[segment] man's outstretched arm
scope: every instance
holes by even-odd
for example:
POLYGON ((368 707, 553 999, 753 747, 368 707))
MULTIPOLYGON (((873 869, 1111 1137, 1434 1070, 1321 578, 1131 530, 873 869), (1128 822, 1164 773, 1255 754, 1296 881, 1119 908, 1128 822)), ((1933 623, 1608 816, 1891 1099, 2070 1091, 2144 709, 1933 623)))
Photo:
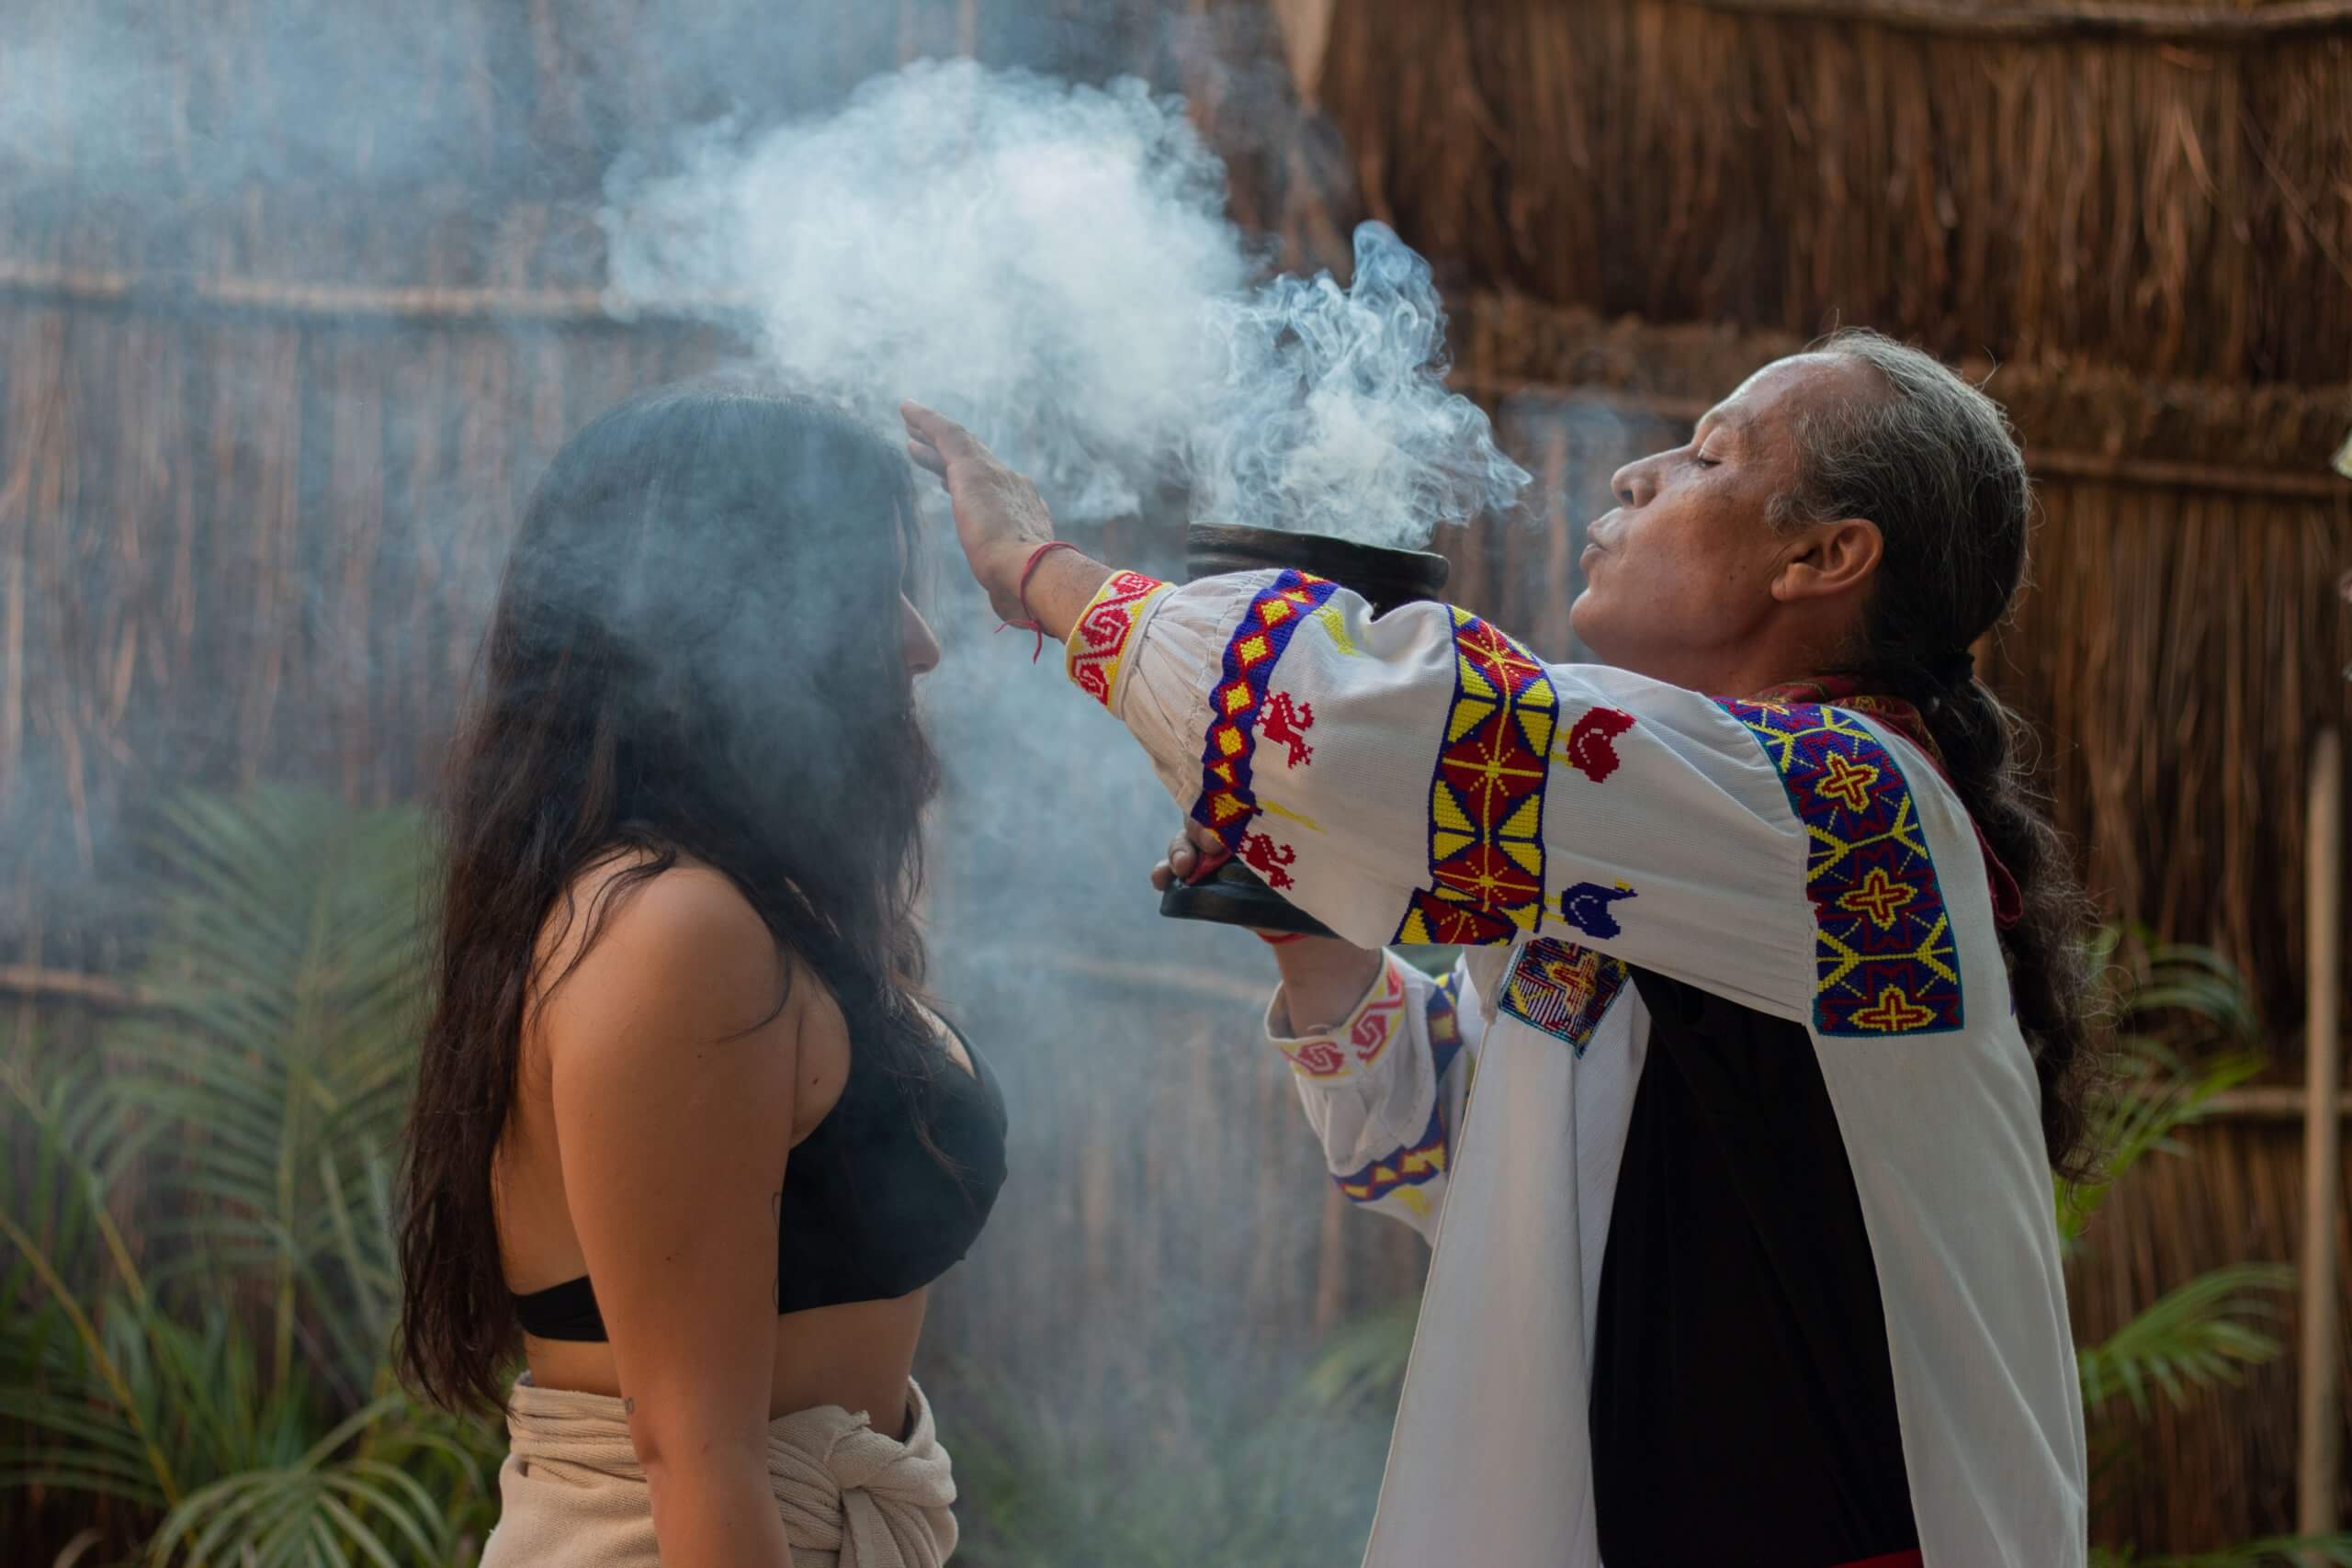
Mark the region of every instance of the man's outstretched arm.
MULTIPOLYGON (((1815 988, 1815 912, 1807 891, 1812 839, 1782 777, 1802 764, 1836 773, 1826 785, 1907 823, 1896 763, 1873 737, 1834 714, 1728 703, 1615 670, 1546 663, 1481 618, 1443 604, 1408 604, 1382 615, 1341 585, 1294 570, 1245 572, 1174 586, 1054 549, 1050 517, 1032 489, 952 423, 910 410, 910 454, 946 480, 967 559, 1002 615, 1029 617, 1066 640, 1068 674, 1136 736, 1179 807, 1277 892, 1360 949, 1398 944, 1497 946, 1549 935, 1684 979, 1778 1017, 1810 1019, 1815 988)), ((1921 892, 1884 879, 1853 896, 1910 900, 1889 915, 1919 923, 1921 892)), ((1954 955, 1929 939, 1925 960, 1949 970, 1954 955)))

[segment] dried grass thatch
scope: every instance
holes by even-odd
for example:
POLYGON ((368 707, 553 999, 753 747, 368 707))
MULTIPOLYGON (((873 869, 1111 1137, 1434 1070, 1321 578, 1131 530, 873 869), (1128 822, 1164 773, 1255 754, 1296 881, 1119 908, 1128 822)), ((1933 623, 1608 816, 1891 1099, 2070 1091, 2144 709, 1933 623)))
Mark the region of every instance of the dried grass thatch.
MULTIPOLYGON (((2091 1343, 2204 1270, 2231 1262, 2292 1258, 2301 1235, 2304 1189, 2300 1122, 2240 1119, 2193 1129, 2182 1136, 2182 1157, 2153 1159, 2135 1170, 2099 1216, 2088 1240, 2093 1251, 2068 1269, 2069 1303, 2079 1343, 2091 1343)), ((2093 1540, 2109 1544, 2136 1543, 2144 1551, 2196 1551, 2291 1530, 2296 1517, 2297 1370, 2291 1355, 2248 1373, 2242 1384, 2180 1410, 2160 1401, 2144 1425, 2120 1412, 2117 1424, 2136 1439, 2099 1478, 2093 1540)), ((2352 1293, 2352 1171, 2346 1171, 2336 1194, 2338 1294, 2352 1293)), ((2282 1300, 2280 1318, 2263 1326, 2284 1345, 2296 1343, 2294 1303, 2282 1300)))
POLYGON ((2122 12, 2085 3, 1995 6, 1815 0, 1519 0, 1462 7, 1368 0, 1335 11, 1318 87, 1352 154, 1369 208, 1474 285, 1661 321, 1730 320, 1807 335, 1839 319, 1917 334, 1945 355, 2082 358, 2129 370, 2246 382, 2341 383, 2352 352, 2352 17, 2339 6, 2128 6, 2148 25, 2091 33, 2083 21, 2122 12))

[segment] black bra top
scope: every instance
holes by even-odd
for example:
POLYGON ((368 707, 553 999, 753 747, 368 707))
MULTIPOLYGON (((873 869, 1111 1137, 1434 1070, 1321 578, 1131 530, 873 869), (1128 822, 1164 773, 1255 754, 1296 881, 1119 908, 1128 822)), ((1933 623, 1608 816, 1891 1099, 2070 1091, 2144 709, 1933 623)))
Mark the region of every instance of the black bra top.
MULTIPOLYGON (((981 1230, 1005 1178, 1006 1116, 999 1086, 983 1058, 966 1043, 972 1073, 942 1055, 933 1077, 931 1139, 948 1165, 923 1146, 905 1096, 888 1074, 853 1049, 849 1076, 839 1100, 813 1132, 790 1151, 780 1211, 777 1307, 779 1314, 903 1296, 933 1281, 965 1256, 981 1230)), ((586 1276, 514 1298, 517 1319, 526 1333, 548 1340, 601 1342, 608 1338, 590 1280, 586 1276)))

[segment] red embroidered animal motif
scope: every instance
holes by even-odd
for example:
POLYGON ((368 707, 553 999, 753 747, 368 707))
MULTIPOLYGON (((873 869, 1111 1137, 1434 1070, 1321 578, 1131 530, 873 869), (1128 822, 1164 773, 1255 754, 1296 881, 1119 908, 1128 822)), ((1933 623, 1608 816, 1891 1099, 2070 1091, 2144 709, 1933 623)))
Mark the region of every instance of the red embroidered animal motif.
POLYGON ((1295 881, 1282 868, 1295 863, 1296 852, 1293 846, 1275 844, 1266 833, 1256 833, 1246 838, 1240 852, 1243 862, 1260 874, 1269 886, 1278 890, 1294 886, 1295 881))
POLYGON ((1315 724, 1311 704, 1295 704, 1289 693, 1277 693, 1268 701, 1260 719, 1261 732, 1269 742, 1284 745, 1288 750, 1286 766, 1294 768, 1306 764, 1311 760, 1312 749, 1306 743, 1305 733, 1315 724))
POLYGON ((1595 707, 1587 711, 1573 726, 1565 742, 1565 760, 1594 782, 1603 782, 1620 766, 1620 760, 1611 740, 1633 728, 1634 721, 1633 715, 1613 708, 1595 707))

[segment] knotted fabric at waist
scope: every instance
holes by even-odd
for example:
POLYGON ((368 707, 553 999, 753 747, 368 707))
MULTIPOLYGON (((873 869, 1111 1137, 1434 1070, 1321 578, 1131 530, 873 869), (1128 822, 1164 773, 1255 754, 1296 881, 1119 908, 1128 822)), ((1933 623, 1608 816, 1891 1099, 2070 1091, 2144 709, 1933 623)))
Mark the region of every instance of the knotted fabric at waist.
MULTIPOLYGON (((795 1412, 769 1424, 766 1458, 769 1478, 798 1568, 937 1568, 953 1551, 957 1532, 949 1506, 956 1497, 949 1457, 938 1442, 933 1413, 919 1387, 910 1383, 908 1438, 897 1441, 876 1431, 865 1415, 830 1405, 795 1412)), ((502 1472, 503 1513, 484 1561, 571 1562, 597 1568, 628 1568, 651 1542, 646 1474, 631 1441, 621 1400, 610 1396, 537 1388, 525 1377, 513 1387, 508 1404, 510 1455, 502 1472), (575 1551, 601 1532, 609 1543, 603 1549, 575 1551)))

